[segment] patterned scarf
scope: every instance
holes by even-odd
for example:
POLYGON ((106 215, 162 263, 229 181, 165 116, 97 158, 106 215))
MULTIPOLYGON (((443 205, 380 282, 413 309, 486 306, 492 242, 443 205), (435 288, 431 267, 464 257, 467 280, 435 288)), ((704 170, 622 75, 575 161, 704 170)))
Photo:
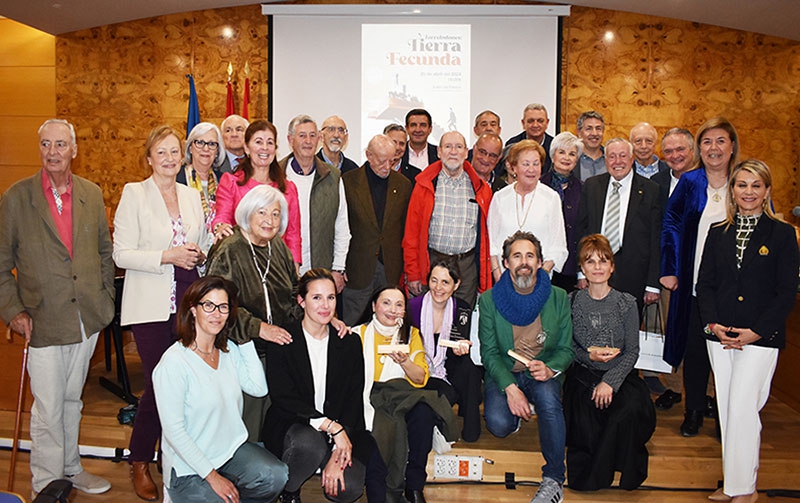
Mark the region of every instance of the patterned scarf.
MULTIPOLYGON (((447 381, 446 376, 446 371, 444 364, 447 353, 446 347, 438 347, 434 339, 433 314, 432 298, 429 291, 423 296, 420 318, 420 327, 431 376, 447 381)), ((455 299, 450 296, 445 307, 439 333, 439 340, 449 340, 454 315, 455 299)))
POLYGON ((215 215, 215 207, 217 183, 213 172, 209 171, 207 190, 208 194, 208 199, 202 185, 202 180, 198 177, 195 169, 187 166, 187 182, 189 186, 197 190, 200 194, 207 227, 210 229, 210 225, 215 215))
POLYGON ((514 288, 513 282, 510 276, 510 271, 506 270, 491 291, 495 306, 500 314, 513 325, 521 327, 527 326, 534 322, 550 295, 551 291, 551 282, 548 274, 541 268, 537 270, 536 281, 533 292, 526 295, 518 293, 514 288))
POLYGON ((742 215, 737 213, 736 224, 736 249, 737 269, 740 269, 743 256, 749 242, 751 235, 757 224, 762 214, 756 215, 742 215))
POLYGON ((569 175, 566 176, 559 173, 552 169, 552 176, 550 181, 550 185, 559 195, 563 203, 564 197, 564 185, 568 184, 569 179, 569 175))

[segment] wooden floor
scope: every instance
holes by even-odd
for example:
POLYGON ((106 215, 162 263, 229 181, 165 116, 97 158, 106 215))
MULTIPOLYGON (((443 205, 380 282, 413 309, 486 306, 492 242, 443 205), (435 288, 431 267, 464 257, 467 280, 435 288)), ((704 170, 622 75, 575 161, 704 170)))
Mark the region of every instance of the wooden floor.
MULTIPOLYGON (((713 421, 708 422, 696 438, 683 438, 677 433, 682 417, 682 407, 678 405, 669 411, 658 411, 658 424, 654 437, 648 445, 650 452, 649 477, 645 488, 630 492, 612 489, 589 493, 565 492, 565 501, 608 502, 703 502, 721 477, 720 446, 713 436, 713 421)), ((496 439, 484 431, 480 440, 475 444, 456 443, 451 454, 482 456, 494 464, 483 463, 484 483, 453 483, 448 481, 430 480, 424 494, 429 502, 528 502, 536 491, 535 483, 540 480, 543 461, 538 446, 538 435, 535 420, 523 425, 519 432, 505 439, 496 439), (502 483, 505 472, 513 472, 520 485, 514 490, 506 489, 502 483)), ((758 487, 762 492, 768 489, 800 489, 800 414, 773 397, 762 412, 763 429, 758 487)), ((98 376, 114 377, 112 373, 105 374, 102 364, 90 370, 84 397, 85 405, 80 441, 82 446, 127 447, 131 428, 117 424, 116 413, 125 403, 98 385, 98 376)), ((109 460, 84 458, 85 469, 111 480, 112 488, 107 494, 93 496, 75 492, 71 501, 78 503, 105 502, 133 503, 141 501, 133 493, 128 478, 127 463, 115 463, 109 460)), ((30 494, 30 476, 27 452, 21 452, 18 457, 14 490, 27 498, 30 494)), ((141 390, 141 381, 137 358, 132 343, 126 349, 134 390, 141 390)), ((318 488, 319 478, 313 478, 303 487, 303 499, 308 503, 325 501, 318 488)), ((12 438, 14 411, 0 411, 0 438, 12 438)), ((8 476, 10 452, 3 449, 0 453, 0 487, 4 487, 8 476)), ((23 415, 23 439, 28 439, 28 413, 23 415)), ((786 498, 769 498, 775 502, 798 501, 786 498)), ((153 467, 152 471, 158 485, 161 479, 153 467)))

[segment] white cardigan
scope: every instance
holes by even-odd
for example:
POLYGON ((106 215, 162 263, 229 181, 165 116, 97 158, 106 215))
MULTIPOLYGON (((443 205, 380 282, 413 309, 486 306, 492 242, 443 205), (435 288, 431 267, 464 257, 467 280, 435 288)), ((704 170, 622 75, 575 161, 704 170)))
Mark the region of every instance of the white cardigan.
MULTIPOLYGON (((170 298, 173 275, 173 264, 161 264, 161 253, 170 247, 173 236, 171 221, 166 205, 156 184, 151 177, 141 182, 125 184, 114 219, 114 235, 113 258, 118 267, 126 270, 122 299, 121 320, 122 325, 151 322, 166 321, 170 315, 170 298)), ((186 231, 187 242, 198 243, 202 248, 208 242, 202 205, 198 190, 176 183, 179 208, 183 226, 186 231)))

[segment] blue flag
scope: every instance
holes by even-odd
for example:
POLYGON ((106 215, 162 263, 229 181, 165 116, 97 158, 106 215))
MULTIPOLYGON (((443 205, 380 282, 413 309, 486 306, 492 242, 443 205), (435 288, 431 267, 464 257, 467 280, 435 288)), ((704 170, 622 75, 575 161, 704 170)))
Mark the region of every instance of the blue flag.
POLYGON ((199 105, 193 75, 187 75, 189 79, 190 95, 188 108, 187 123, 186 135, 188 139, 189 133, 200 121, 199 105))

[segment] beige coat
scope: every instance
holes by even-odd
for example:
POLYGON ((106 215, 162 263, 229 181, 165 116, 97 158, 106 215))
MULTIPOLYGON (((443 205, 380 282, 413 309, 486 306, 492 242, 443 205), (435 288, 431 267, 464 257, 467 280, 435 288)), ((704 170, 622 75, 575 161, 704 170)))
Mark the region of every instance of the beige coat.
MULTIPOLYGON (((155 182, 151 177, 143 181, 125 185, 114 219, 114 235, 113 258, 118 267, 126 270, 122 297, 121 320, 122 325, 151 322, 166 321, 170 315, 170 302, 171 286, 174 274, 173 264, 161 264, 161 253, 170 247, 173 235, 171 220, 165 203, 155 182)), ((199 244, 206 251, 207 235, 203 210, 199 194, 196 190, 176 183, 180 213, 187 236, 187 241, 199 244)))
POLYGON ((111 257, 112 249, 102 192, 96 184, 77 176, 72 175, 73 259, 61 240, 42 188, 42 170, 35 175, 19 181, 9 188, 0 201, 0 315, 6 323, 25 310, 33 320, 31 347, 43 347, 77 343, 81 341, 79 314, 88 335, 98 332, 110 323, 114 314, 114 269, 111 257), (17 268, 17 279, 11 272, 17 268))

